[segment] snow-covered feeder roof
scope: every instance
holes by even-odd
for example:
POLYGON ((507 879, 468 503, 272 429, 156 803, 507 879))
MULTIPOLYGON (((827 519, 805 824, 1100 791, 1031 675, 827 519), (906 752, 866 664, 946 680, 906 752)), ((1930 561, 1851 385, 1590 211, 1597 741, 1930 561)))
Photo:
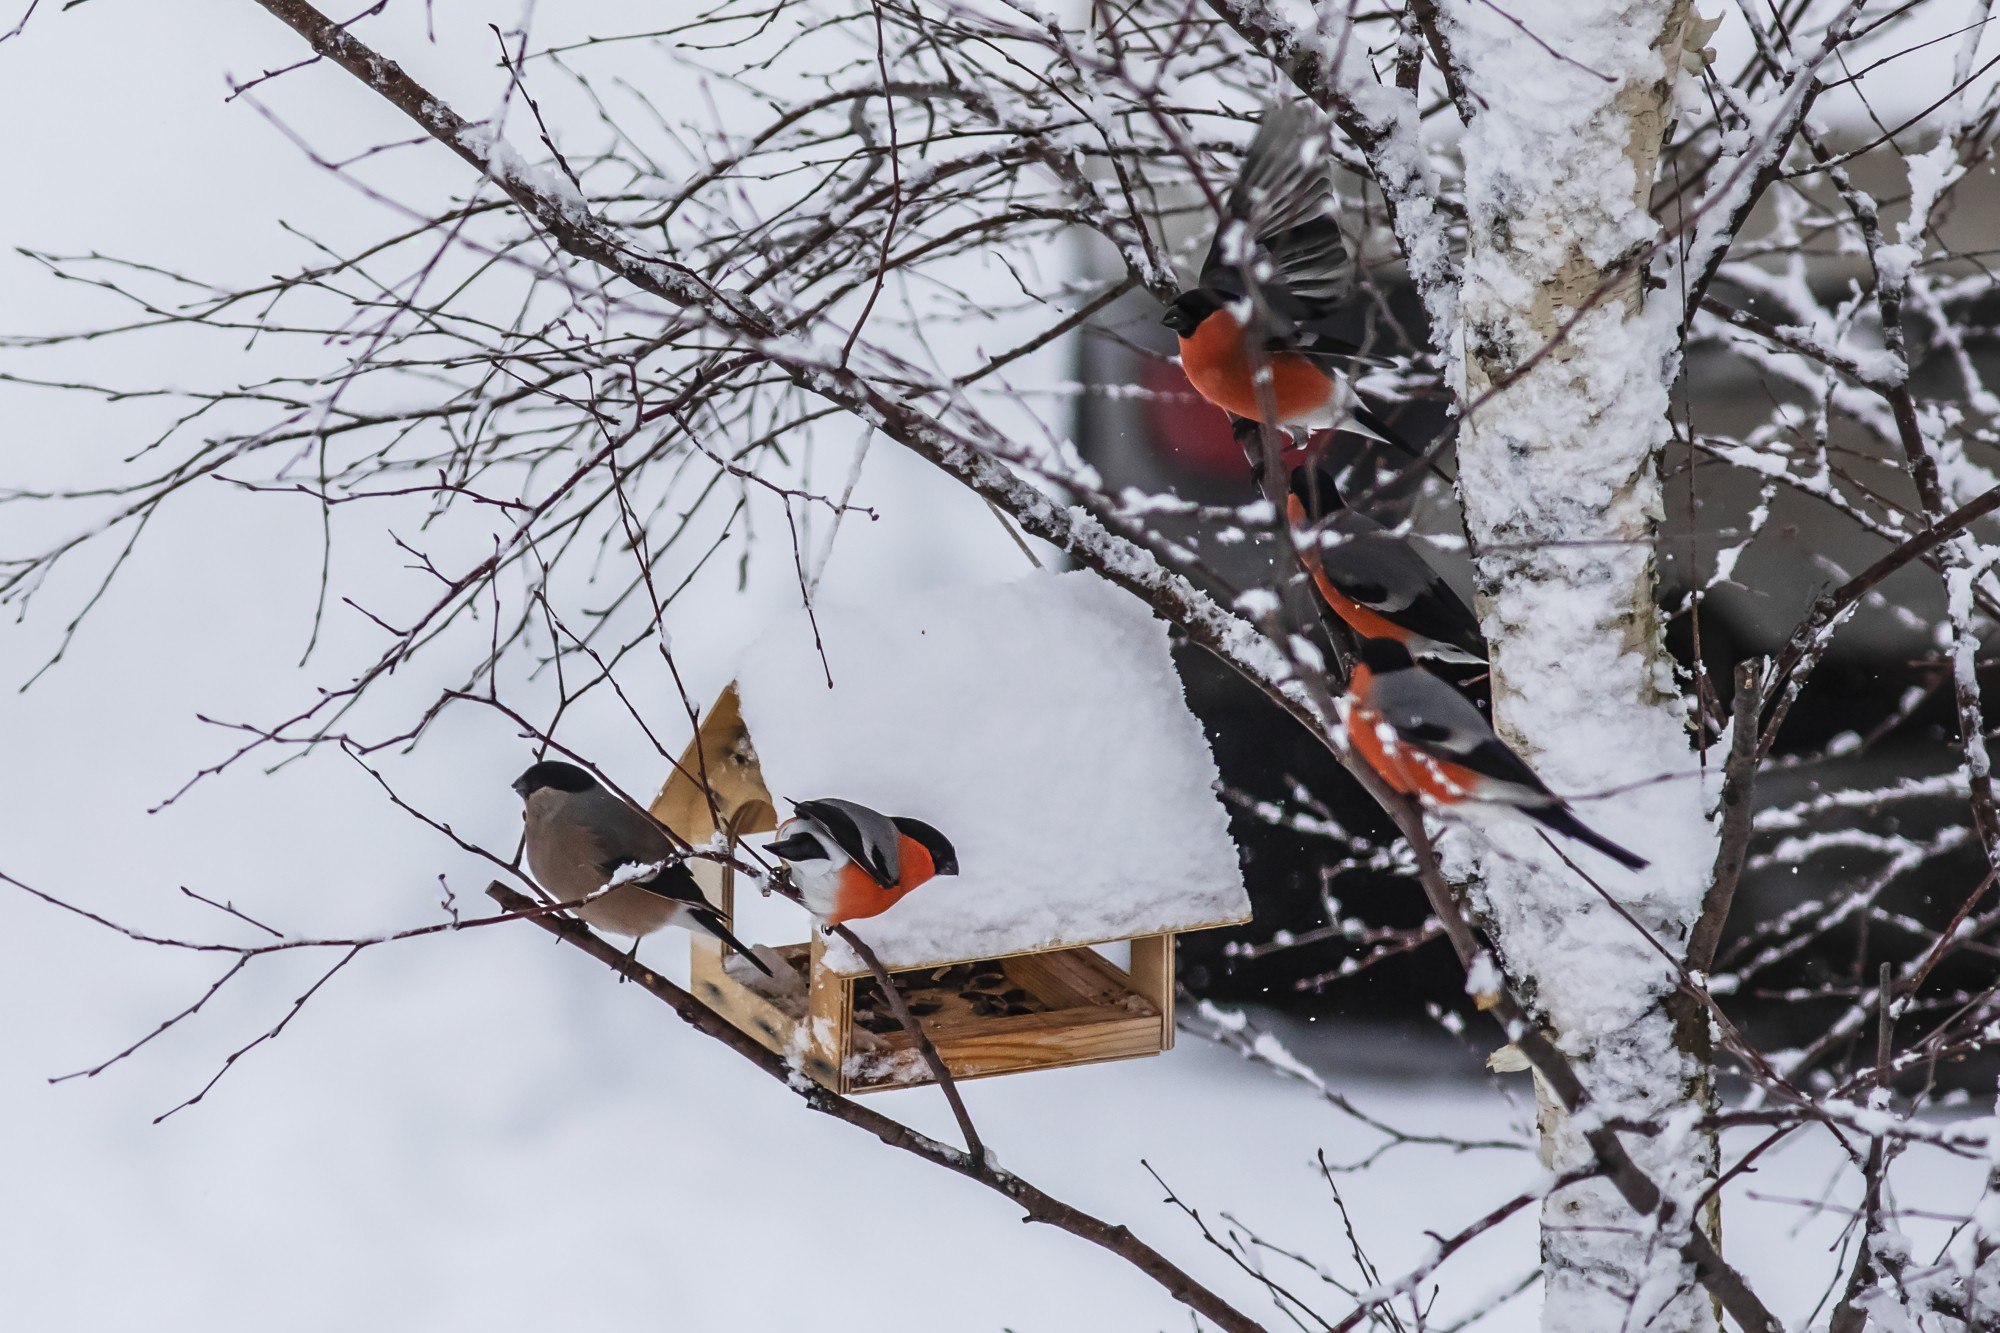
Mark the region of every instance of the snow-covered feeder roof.
MULTIPOLYGON (((955 845, 961 873, 925 884, 882 915, 851 924, 890 968, 920 967, 1222 925, 1249 919, 1250 906, 1217 788, 1218 772, 1200 724, 1189 711, 1169 654, 1167 628, 1134 599, 1088 572, 1036 575, 1008 584, 945 590, 861 608, 815 608, 825 667, 802 609, 774 626, 748 651, 737 678, 742 716, 765 783, 786 819, 790 801, 839 796, 935 825, 955 845)), ((845 944, 829 939, 824 963, 842 974, 865 970, 845 944)))

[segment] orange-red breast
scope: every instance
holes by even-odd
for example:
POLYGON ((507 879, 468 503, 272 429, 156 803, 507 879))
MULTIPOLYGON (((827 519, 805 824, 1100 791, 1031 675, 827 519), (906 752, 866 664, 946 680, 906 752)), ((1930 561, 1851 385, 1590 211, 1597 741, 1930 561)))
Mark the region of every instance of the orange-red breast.
POLYGON ((793 883, 814 915, 829 924, 868 918, 886 911, 908 893, 938 875, 957 875, 958 866, 954 847, 936 828, 909 817, 888 817, 857 803, 833 797, 795 803, 795 816, 778 829, 780 839, 765 848, 791 865, 793 883))
POLYGON ((1288 507, 1290 524, 1300 560, 1330 611, 1362 638, 1388 638, 1403 644, 1412 655, 1466 663, 1485 663, 1485 645, 1476 616, 1410 543, 1365 515, 1346 506, 1333 477, 1324 470, 1299 467, 1291 471, 1288 507))
POLYGON ((1162 321, 1178 335, 1182 366, 1191 384, 1209 401, 1238 417, 1302 433, 1320 429, 1345 429, 1374 437, 1414 457, 1419 453, 1395 434, 1343 382, 1341 369, 1360 353, 1352 342, 1334 332, 1333 319, 1351 289, 1351 264, 1334 212, 1327 127, 1315 112, 1301 105, 1283 104, 1268 109, 1240 167, 1195 286, 1175 297, 1162 321), (1269 367, 1269 414, 1258 390, 1257 373, 1269 367))
POLYGON ((1474 706, 1449 685, 1416 665, 1403 645, 1387 639, 1364 639, 1343 703, 1348 742, 1391 788, 1447 810, 1470 805, 1518 811, 1557 833, 1592 847, 1634 871, 1648 862, 1583 825, 1561 798, 1550 792, 1519 755, 1500 740, 1474 706))

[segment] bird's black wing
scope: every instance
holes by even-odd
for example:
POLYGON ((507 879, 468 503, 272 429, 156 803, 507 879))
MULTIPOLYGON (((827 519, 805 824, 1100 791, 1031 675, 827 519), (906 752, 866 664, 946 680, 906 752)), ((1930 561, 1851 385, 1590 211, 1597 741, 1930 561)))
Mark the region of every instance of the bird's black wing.
POLYGON ((1258 293, 1272 313, 1292 326, 1308 325, 1347 297, 1352 287, 1348 249, 1334 216, 1330 148, 1324 124, 1317 113, 1301 104, 1287 103, 1269 107, 1243 159, 1224 207, 1224 217, 1204 260, 1200 278, 1202 287, 1232 298, 1250 294, 1244 265, 1268 259, 1273 274, 1256 282, 1258 293))
MULTIPOLYGON (((707 907, 707 900, 684 861, 671 861, 649 877, 628 882, 633 886, 660 897, 696 906, 707 907)), ((599 868, 607 881, 623 867, 637 863, 628 858, 602 861, 599 868)))
POLYGON ((1450 645, 1482 659, 1486 657, 1488 650, 1476 615, 1441 578, 1434 575, 1424 594, 1395 615, 1396 622, 1417 634, 1436 642, 1450 645))
POLYGON ((1389 673, 1377 679, 1369 704, 1395 732, 1399 740, 1431 756, 1536 793, 1547 794, 1547 789, 1524 760, 1501 741, 1472 702, 1442 680, 1418 668, 1389 673))
POLYGON ((730 931, 721 914, 712 907, 704 905, 699 907, 691 908, 688 914, 701 928, 748 961, 767 976, 773 976, 771 968, 730 931))
POLYGON ((1482 776, 1517 786, 1554 799, 1541 780, 1518 754, 1495 736, 1461 749, 1466 739, 1462 731, 1422 723, 1394 726, 1398 740, 1434 758, 1462 767, 1482 776))
MULTIPOLYGON (((1446 582, 1426 565, 1421 571, 1409 571, 1422 582, 1392 588, 1377 578, 1357 572, 1335 560, 1322 559, 1322 568, 1335 588, 1355 602, 1374 610, 1400 627, 1429 640, 1456 647, 1483 659, 1487 651, 1478 619, 1446 582)), ((1412 561, 1422 560, 1412 554, 1412 561)))
POLYGON ((1544 795, 1551 795, 1543 782, 1520 756, 1502 741, 1495 738, 1483 743, 1469 753, 1455 760, 1463 766, 1481 775, 1523 787, 1544 795))
POLYGON ((897 881, 897 868, 887 860, 895 849, 882 847, 866 836, 858 821, 838 802, 827 800, 811 800, 795 803, 796 814, 816 821, 845 853, 861 866, 883 887, 893 887, 897 881))
MULTIPOLYGON (((1420 636, 1484 657, 1487 651, 1476 616, 1408 540, 1380 529, 1371 522, 1343 541, 1323 545, 1319 552, 1320 568, 1339 592, 1420 636)), ((1342 521, 1350 527, 1362 527, 1361 517, 1351 512, 1342 521)))
POLYGON ((1290 329, 1277 331, 1266 339, 1265 351, 1291 351, 1307 357, 1325 367, 1346 370, 1358 364, 1379 365, 1392 365, 1388 358, 1365 355, 1361 345, 1343 335, 1319 332, 1306 327, 1294 326, 1290 329))

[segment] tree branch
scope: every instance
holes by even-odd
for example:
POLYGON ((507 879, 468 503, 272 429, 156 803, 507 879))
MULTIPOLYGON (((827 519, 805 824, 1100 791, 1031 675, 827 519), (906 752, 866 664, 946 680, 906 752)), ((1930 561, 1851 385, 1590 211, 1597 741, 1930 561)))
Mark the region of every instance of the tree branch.
POLYGON ((1780 654, 1764 691, 1772 712, 1765 721, 1758 749, 1758 761, 1767 757, 1783 720, 1803 686, 1803 673, 1809 672, 1826 650, 1828 633, 1860 599, 1896 571, 1958 535, 1978 519, 2000 508, 2000 486, 1993 487, 1930 527, 1908 538, 1853 578, 1817 599, 1780 654))
POLYGON ((844 924, 834 924, 828 928, 846 943, 868 967, 896 1018, 919 1052, 947 1101, 958 1124, 969 1154, 975 1164, 983 1167, 987 1161, 987 1153, 960 1095, 953 1075, 932 1042, 908 1007, 899 987, 872 948, 844 924))
POLYGON ((1701 914, 1690 933, 1685 965, 1692 972, 1706 973, 1712 966, 1745 862, 1753 828, 1755 775, 1758 767, 1757 723, 1763 696, 1760 665, 1747 661, 1737 666, 1732 715, 1731 752, 1725 763, 1719 804, 1721 814, 1717 856, 1701 914))

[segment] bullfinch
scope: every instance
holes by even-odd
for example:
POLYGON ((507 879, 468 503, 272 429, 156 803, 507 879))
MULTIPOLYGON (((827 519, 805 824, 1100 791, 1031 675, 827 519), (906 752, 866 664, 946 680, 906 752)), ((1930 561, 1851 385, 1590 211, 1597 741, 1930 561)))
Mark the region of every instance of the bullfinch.
POLYGON ((1328 608, 1360 638, 1385 638, 1400 642, 1412 655, 1454 662, 1485 664, 1487 650, 1475 615, 1411 544, 1365 515, 1346 506, 1333 478, 1325 470, 1300 467, 1291 472, 1288 500, 1289 519, 1301 561, 1328 608))
POLYGON ((1596 849, 1633 871, 1649 863, 1583 825, 1562 799, 1551 792, 1520 757, 1499 739, 1477 709, 1451 686, 1417 666, 1403 645, 1391 639, 1364 639, 1342 703, 1349 744, 1391 788, 1448 810, 1470 806, 1517 810, 1555 832, 1596 849))
POLYGON ((637 939, 671 924, 708 933, 770 976, 770 968, 730 932, 720 913, 710 904, 664 830, 649 817, 610 793, 582 769, 558 760, 531 765, 511 786, 524 800, 526 858, 540 886, 563 902, 597 895, 575 910, 582 920, 596 928, 637 939), (655 868, 599 894, 622 870, 628 875, 646 866, 655 868))
POLYGON ((842 799, 826 798, 795 803, 794 816, 779 828, 779 839, 765 849, 790 864, 793 882, 811 913, 829 925, 876 916, 892 907, 908 893, 937 875, 956 875, 959 869, 954 847, 936 828, 910 817, 887 817, 863 805, 842 799))
POLYGON ((1256 378, 1268 366, 1272 425, 1296 434, 1321 429, 1355 430, 1417 458, 1420 452, 1395 434, 1377 414, 1356 400, 1341 368, 1359 356, 1358 346, 1334 332, 1334 315, 1353 287, 1349 255, 1335 217, 1327 129, 1317 113, 1303 106, 1279 104, 1268 109, 1239 169, 1195 285, 1172 300, 1162 322, 1178 336, 1181 362, 1190 383, 1205 399, 1238 418, 1264 422, 1256 378))

